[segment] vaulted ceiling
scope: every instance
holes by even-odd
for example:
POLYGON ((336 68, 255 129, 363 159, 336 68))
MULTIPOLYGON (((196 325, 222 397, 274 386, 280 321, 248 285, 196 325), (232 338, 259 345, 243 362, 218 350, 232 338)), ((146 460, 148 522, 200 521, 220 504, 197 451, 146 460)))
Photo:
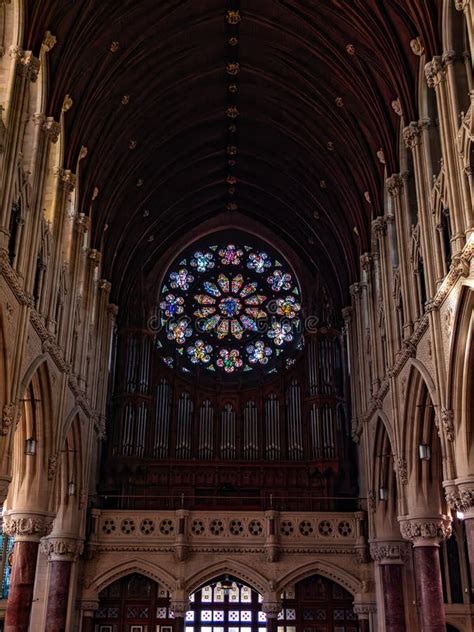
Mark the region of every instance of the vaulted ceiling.
POLYGON ((260 221, 297 250, 304 259, 317 265, 333 290, 338 307, 347 302, 349 284, 357 279, 359 255, 369 247, 369 221, 382 211, 384 167, 389 174, 397 170, 399 116, 391 105, 398 97, 405 122, 415 118, 419 58, 411 50, 410 41, 418 37, 428 58, 440 51, 437 40, 438 0, 215 0, 205 2, 194 0, 29 0, 24 47, 38 53, 45 31, 50 30, 58 40, 48 56, 50 94, 47 114, 59 118, 65 94, 71 95, 74 104, 65 115, 66 167, 75 170, 81 145, 89 150, 81 165, 80 192, 82 211, 91 215, 93 246, 103 252, 103 276, 113 281, 113 299, 119 303, 140 277, 145 277, 158 256, 185 232, 224 211, 244 228, 246 218, 260 221), (386 165, 376 156, 382 148, 386 165))

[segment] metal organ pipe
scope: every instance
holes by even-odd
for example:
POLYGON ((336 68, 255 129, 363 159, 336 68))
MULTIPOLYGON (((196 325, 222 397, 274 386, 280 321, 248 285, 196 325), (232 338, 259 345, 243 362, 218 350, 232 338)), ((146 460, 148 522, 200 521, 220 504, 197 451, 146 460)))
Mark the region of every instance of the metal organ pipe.
POLYGON ((236 453, 236 418, 235 411, 231 403, 225 405, 222 414, 221 437, 221 457, 224 459, 231 459, 235 457, 236 453))
POLYGON ((168 457, 168 452, 170 428, 172 393, 171 386, 166 379, 161 379, 157 389, 155 408, 155 431, 153 457, 164 459, 168 457))
POLYGON ((193 408, 193 403, 187 391, 182 393, 178 403, 177 420, 176 458, 189 458, 191 455, 192 436, 191 435, 193 408))
POLYGON ((279 420, 280 403, 276 395, 272 393, 265 402, 265 410, 266 438, 267 442, 266 447, 266 454, 268 459, 273 460, 280 458, 281 452, 280 429, 280 418, 279 420))
POLYGON ((145 403, 141 403, 138 409, 137 421, 136 428, 136 434, 134 439, 133 454, 135 456, 144 457, 146 430, 148 414, 148 410, 145 403))
POLYGON ((288 448, 288 455, 290 460, 299 460, 303 458, 303 438, 301 412, 301 389, 297 380, 293 380, 287 390, 286 396, 287 416, 288 448))
POLYGON ((311 438, 312 436, 312 453, 313 459, 320 459, 322 455, 321 452, 320 424, 319 407, 313 402, 310 412, 311 438))
POLYGON ((245 406, 244 410, 243 421, 243 458, 246 460, 251 460, 258 459, 259 448, 258 425, 258 412, 257 407, 254 401, 248 401, 245 406))
POLYGON ((127 456, 131 456, 133 453, 133 441, 135 421, 135 408, 133 402, 128 402, 124 410, 122 436, 121 441, 118 448, 122 455, 127 456))
POLYGON ((213 421, 214 413, 213 406, 209 400, 205 400, 200 408, 199 431, 199 443, 198 450, 199 458, 206 459, 212 459, 213 455, 213 450, 214 434, 213 430, 214 420, 213 421))

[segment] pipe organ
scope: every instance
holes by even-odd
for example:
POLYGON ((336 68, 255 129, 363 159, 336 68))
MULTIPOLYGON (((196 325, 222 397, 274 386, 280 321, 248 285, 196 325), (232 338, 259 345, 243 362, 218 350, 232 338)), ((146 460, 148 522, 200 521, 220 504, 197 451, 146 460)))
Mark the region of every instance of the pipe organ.
POLYGON ((340 331, 328 328, 307 336, 304 348, 296 362, 286 370, 246 387, 228 389, 223 382, 216 381, 215 389, 187 380, 185 376, 165 366, 147 331, 123 330, 120 339, 117 381, 113 403, 114 431, 110 443, 110 456, 121 467, 130 467, 139 462, 151 469, 181 463, 181 475, 188 462, 196 477, 200 467, 224 468, 232 462, 243 468, 264 463, 279 465, 286 463, 287 472, 293 467, 315 468, 321 473, 331 471, 335 477, 339 469, 339 462, 346 452, 344 445, 349 435, 343 351, 343 337, 340 331))

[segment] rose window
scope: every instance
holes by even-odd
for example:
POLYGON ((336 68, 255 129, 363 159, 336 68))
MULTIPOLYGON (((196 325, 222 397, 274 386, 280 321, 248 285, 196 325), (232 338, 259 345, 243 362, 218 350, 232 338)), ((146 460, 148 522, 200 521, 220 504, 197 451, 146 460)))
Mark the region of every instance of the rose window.
POLYGON ((208 375, 234 376, 259 370, 272 373, 292 365, 298 352, 302 347, 301 294, 294 274, 282 256, 267 245, 256 241, 247 235, 233 232, 232 239, 225 233, 197 243, 179 256, 169 269, 163 280, 159 298, 159 331, 156 338, 157 346, 161 351, 164 363, 188 373, 199 371, 208 375))

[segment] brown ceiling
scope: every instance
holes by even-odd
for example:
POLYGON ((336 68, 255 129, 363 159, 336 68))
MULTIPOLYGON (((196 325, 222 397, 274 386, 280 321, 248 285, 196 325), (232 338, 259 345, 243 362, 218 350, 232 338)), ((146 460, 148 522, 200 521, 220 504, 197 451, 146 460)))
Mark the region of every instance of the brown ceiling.
POLYGON ((30 0, 24 47, 38 52, 44 32, 49 29, 58 39, 49 56, 51 94, 47 114, 59 117, 65 93, 72 95, 74 105, 66 115, 66 166, 74 169, 82 144, 89 150, 81 165, 81 210, 92 216, 92 244, 104 253, 104 276, 113 282, 113 299, 120 303, 139 277, 146 278, 154 260, 180 236, 224 210, 229 201, 236 202, 242 227, 247 217, 260 221, 299 251, 301 256, 317 265, 333 290, 337 306, 347 303, 348 285, 357 278, 359 254, 368 248, 370 219, 382 211, 384 166, 376 158, 377 149, 383 148, 388 174, 397 170, 398 118, 390 103, 399 97, 406 122, 417 117, 415 97, 419 59, 410 50, 410 40, 419 35, 429 59, 437 51, 438 0, 246 0, 230 2, 225 0, 30 0), (238 7, 242 21, 234 27, 226 22, 226 10, 238 7), (225 148, 231 142, 238 147, 235 166, 229 166, 225 148), (240 73, 234 78, 225 71, 227 61, 240 62, 240 73), (225 117, 228 104, 236 104, 241 115, 235 121, 225 117), (232 197, 226 179, 231 174, 237 179, 232 197), (239 93, 229 96, 226 88, 235 80, 239 93), (238 36, 239 45, 230 47, 227 42, 231 35, 238 36), (237 125, 230 141, 228 125, 237 125), (118 42, 118 50, 111 52, 112 42, 118 42), (121 104, 124 96, 129 94, 129 104, 121 104), (368 190, 371 203, 363 195, 368 190), (99 191, 92 202, 94 188, 99 191))

